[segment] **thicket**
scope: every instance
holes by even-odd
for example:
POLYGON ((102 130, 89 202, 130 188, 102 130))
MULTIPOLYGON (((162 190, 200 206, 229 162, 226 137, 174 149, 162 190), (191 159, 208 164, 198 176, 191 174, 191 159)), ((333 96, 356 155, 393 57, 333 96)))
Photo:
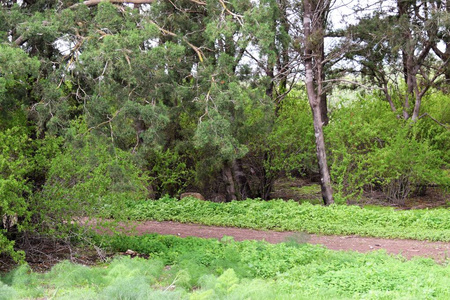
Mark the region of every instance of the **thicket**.
MULTIPOLYGON (((450 96, 438 91, 428 94, 424 107, 427 112, 419 122, 413 123, 402 119, 390 109, 388 104, 376 94, 366 94, 361 91, 335 91, 330 106, 330 119, 325 131, 332 180, 337 202, 344 203, 350 199, 354 201, 360 199, 364 192, 377 191, 387 203, 403 205, 408 197, 425 195, 428 186, 438 186, 445 193, 450 189, 450 177, 448 172, 450 165, 450 131, 447 125, 450 121, 447 111, 450 106, 450 96), (436 123, 436 118, 442 120, 443 124, 436 123)), ((284 100, 274 124, 273 130, 267 139, 267 147, 269 155, 265 161, 267 170, 276 177, 281 174, 303 176, 318 173, 311 114, 304 91, 300 88, 290 93, 284 100)))
POLYGON ((220 299, 272 299, 276 298, 291 299, 397 299, 401 298, 446 299, 450 296, 449 265, 438 265, 430 259, 417 259, 406 261, 400 257, 392 257, 381 251, 364 254, 352 252, 336 252, 317 246, 308 245, 296 239, 275 245, 257 241, 235 242, 226 236, 222 240, 191 238, 180 238, 172 236, 144 235, 139 237, 119 236, 102 238, 103 242, 116 251, 134 250, 144 255, 148 255, 150 259, 118 257, 108 263, 95 267, 82 266, 64 262, 54 266, 50 272, 44 274, 34 273, 25 265, 0 278, 0 294, 3 299, 19 299, 45 297, 60 299, 220 299))
POLYGON ((366 209, 358 206, 336 205, 327 207, 319 205, 313 205, 307 202, 300 204, 294 201, 272 200, 268 201, 258 200, 235 201, 228 203, 213 203, 191 198, 177 199, 167 197, 156 201, 144 201, 130 206, 128 214, 131 220, 145 220, 174 221, 209 225, 228 226, 285 231, 303 231, 311 233, 344 235, 351 234, 366 236, 441 241, 450 241, 450 215, 446 209, 396 211, 392 208, 382 209, 366 209))
MULTIPOLYGON (((431 185, 441 187, 445 192, 450 186, 450 178, 447 173, 450 165, 450 161, 448 156, 450 143, 450 130, 428 118, 421 120, 417 123, 408 122, 398 118, 397 114, 392 112, 387 103, 381 101, 376 95, 358 96, 358 99, 341 99, 331 113, 329 126, 325 127, 328 140, 330 157, 330 167, 335 190, 341 199, 356 198, 362 195, 364 190, 376 190, 382 193, 387 202, 403 205, 407 197, 426 194, 426 188, 431 185)), ((427 97, 430 104, 437 103, 436 107, 450 106, 450 97, 440 92, 436 92, 427 97)), ((446 120, 444 114, 439 110, 430 109, 430 113, 446 120)))
POLYGON ((86 230, 71 223, 91 217, 112 217, 117 220, 124 219, 123 208, 126 201, 137 201, 146 197, 146 175, 134 164, 132 155, 119 149, 111 147, 100 139, 91 135, 87 132, 74 132, 73 140, 64 142, 61 138, 50 136, 35 140, 31 138, 32 128, 16 126, 0 132, 0 194, 1 198, 0 213, 2 220, 0 227, 0 254, 9 254, 16 260, 21 260, 25 257, 23 251, 15 252, 14 247, 15 241, 25 233, 33 233, 69 241, 73 238, 80 239, 80 233, 86 230))

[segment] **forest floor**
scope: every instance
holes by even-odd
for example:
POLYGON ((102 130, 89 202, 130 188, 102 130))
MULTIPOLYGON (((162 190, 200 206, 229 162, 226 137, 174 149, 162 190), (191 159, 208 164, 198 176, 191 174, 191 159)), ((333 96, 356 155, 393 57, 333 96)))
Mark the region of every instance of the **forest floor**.
POLYGON ((365 252, 373 251, 382 249, 391 254, 396 255, 400 254, 405 258, 410 259, 416 256, 427 257, 431 258, 439 262, 443 262, 450 257, 450 243, 444 242, 435 242, 399 239, 387 239, 353 236, 329 236, 310 234, 299 232, 288 232, 266 231, 240 228, 228 227, 207 226, 194 224, 186 224, 168 221, 162 222, 150 221, 136 223, 135 231, 139 234, 155 233, 183 237, 192 236, 204 238, 215 238, 220 239, 224 236, 228 236, 233 237, 235 241, 252 240, 264 240, 270 243, 276 243, 292 241, 299 243, 319 244, 333 250, 365 252))

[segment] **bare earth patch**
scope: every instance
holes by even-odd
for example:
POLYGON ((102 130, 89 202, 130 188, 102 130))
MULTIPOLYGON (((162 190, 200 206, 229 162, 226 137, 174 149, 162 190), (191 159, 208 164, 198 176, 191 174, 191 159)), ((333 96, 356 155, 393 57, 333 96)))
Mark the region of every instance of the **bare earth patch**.
POLYGON ((416 256, 427 257, 432 258, 439 262, 443 262, 445 259, 450 258, 450 243, 394 239, 386 239, 352 236, 326 236, 293 232, 287 232, 267 231, 228 227, 207 226, 194 224, 186 224, 167 221, 163 222, 151 221, 146 221, 136 224, 136 230, 138 234, 156 233, 161 234, 174 235, 182 237, 192 236, 204 238, 215 238, 220 239, 224 236, 232 236, 236 241, 251 240, 264 240, 270 243, 278 243, 290 240, 295 240, 301 243, 320 244, 330 249, 335 250, 366 252, 383 249, 388 253, 396 255, 400 254, 406 258, 410 259, 416 256))

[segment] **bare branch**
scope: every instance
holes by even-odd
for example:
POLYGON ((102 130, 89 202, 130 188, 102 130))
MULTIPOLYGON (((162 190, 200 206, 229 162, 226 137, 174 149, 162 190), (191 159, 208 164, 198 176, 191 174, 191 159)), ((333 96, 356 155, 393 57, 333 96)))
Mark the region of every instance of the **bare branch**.
POLYGON ((154 22, 152 20, 151 23, 155 25, 161 32, 167 35, 169 35, 174 37, 178 36, 176 34, 165 29, 164 29, 154 22))
MULTIPOLYGON (((185 43, 194 50, 199 58, 200 62, 203 62, 204 60, 204 55, 200 48, 195 46, 186 39, 186 37, 184 37, 182 38, 185 43)), ((167 35, 174 36, 172 37, 177 37, 177 35, 176 34, 161 27, 154 22, 152 20, 151 23, 155 25, 161 32, 167 35)))
MULTIPOLYGON (((28 40, 28 39, 25 38, 25 34, 24 33, 18 37, 13 43, 17 46, 20 46, 28 40)), ((46 26, 50 25, 50 22, 49 22, 45 20, 43 21, 42 22, 42 26, 46 26)))
MULTIPOLYGON (((121 111, 123 109, 119 109, 114 113, 112 117, 109 117, 108 115, 108 120, 100 123, 95 126, 89 128, 87 131, 88 132, 93 131, 91 130, 96 129, 104 125, 109 124, 110 128, 111 127, 111 123, 118 115, 121 111)), ((112 131, 112 128, 111 129, 112 131)))
POLYGON ((438 124, 439 125, 447 129, 448 130, 450 130, 450 127, 447 125, 440 122, 427 113, 425 113, 421 115, 418 119, 420 119, 427 116, 428 117, 438 124))

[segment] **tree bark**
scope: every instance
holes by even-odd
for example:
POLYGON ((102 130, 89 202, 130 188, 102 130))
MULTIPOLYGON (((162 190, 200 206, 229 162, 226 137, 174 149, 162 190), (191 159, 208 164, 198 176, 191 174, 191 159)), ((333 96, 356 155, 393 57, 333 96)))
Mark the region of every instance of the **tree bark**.
POLYGON ((303 22, 305 42, 304 64, 306 73, 305 78, 305 82, 308 98, 312 112, 315 135, 316 148, 316 152, 318 160, 321 183, 322 196, 325 206, 334 203, 331 184, 331 179, 328 167, 326 153, 325 143, 323 131, 322 107, 321 103, 323 70, 323 55, 322 46, 324 41, 323 28, 323 19, 319 16, 323 16, 325 12, 320 10, 328 8, 326 2, 322 8, 315 5, 313 10, 312 4, 310 0, 303 0, 304 9, 303 22), (314 10, 315 19, 313 20, 313 12, 314 10))
POLYGON ((239 159, 237 159, 233 161, 232 165, 235 181, 237 185, 238 189, 238 195, 237 195, 240 200, 245 200, 252 197, 251 189, 244 171, 242 165, 242 161, 239 159))
POLYGON ((229 165, 227 163, 222 170, 222 175, 224 182, 226 186, 226 201, 229 202, 235 200, 237 200, 236 194, 235 185, 233 178, 232 171, 229 165))
POLYGON ((321 118, 321 114, 320 105, 318 105, 318 99, 311 98, 313 99, 309 99, 313 115, 313 121, 315 134, 316 150, 317 157, 318 159, 319 171, 321 179, 321 186, 322 198, 325 205, 329 205, 334 203, 332 188, 331 183, 331 178, 327 162, 326 150, 324 137, 323 130, 323 122, 321 118))
MULTIPOLYGON (((320 73, 320 78, 318 79, 321 83, 322 89, 321 87, 321 92, 319 96, 320 98, 320 110, 322 121, 324 126, 328 125, 329 121, 328 113, 327 100, 327 94, 323 89, 322 83, 323 83, 325 79, 324 65, 321 61, 321 67, 322 71, 320 73)), ((321 55, 322 60, 325 56, 325 52, 324 43, 322 43, 320 47, 321 55)))

